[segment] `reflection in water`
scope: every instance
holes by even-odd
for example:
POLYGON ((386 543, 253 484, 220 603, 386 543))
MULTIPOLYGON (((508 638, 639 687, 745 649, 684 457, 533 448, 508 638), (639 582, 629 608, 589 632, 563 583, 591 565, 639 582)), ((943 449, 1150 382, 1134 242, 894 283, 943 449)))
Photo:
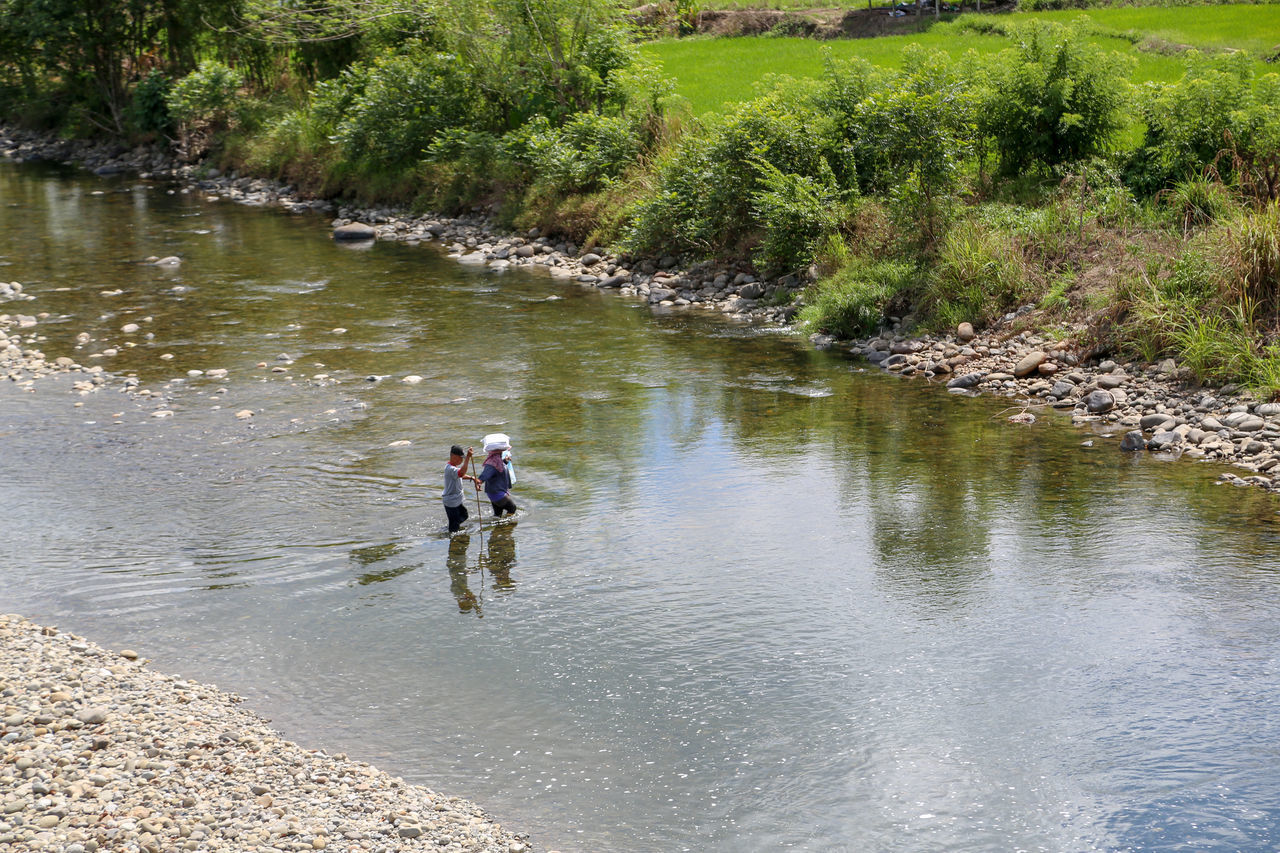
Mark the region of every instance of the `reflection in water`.
POLYGON ((451 590, 461 613, 473 613, 478 617, 483 617, 483 596, 487 580, 494 592, 509 593, 517 586, 511 575, 511 570, 516 564, 516 548, 514 536, 515 521, 493 525, 483 536, 483 545, 473 565, 468 562, 468 554, 471 538, 466 532, 450 537, 447 560, 451 590), (469 576, 474 574, 478 583, 478 591, 471 588, 469 576))
POLYGON ((516 548, 514 536, 516 522, 509 521, 496 524, 491 528, 486 543, 486 552, 481 558, 481 565, 491 574, 494 589, 507 592, 514 590, 516 585, 511 576, 511 570, 516 564, 516 548))
POLYGON ((478 618, 483 616, 479 597, 470 589, 468 579, 467 551, 470 543, 470 536, 466 533, 459 533, 450 538, 447 555, 447 566, 450 576, 450 590, 456 601, 461 613, 474 613, 478 618))

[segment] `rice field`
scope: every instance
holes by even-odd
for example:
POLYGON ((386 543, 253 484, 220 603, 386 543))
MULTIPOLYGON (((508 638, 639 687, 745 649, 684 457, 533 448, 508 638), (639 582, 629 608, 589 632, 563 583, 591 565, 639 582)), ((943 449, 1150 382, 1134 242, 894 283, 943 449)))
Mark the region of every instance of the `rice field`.
MULTIPOLYGON (((663 40, 647 44, 644 49, 675 82, 677 94, 687 100, 694 115, 723 111, 753 96, 768 75, 783 75, 801 78, 818 76, 822 70, 824 49, 837 59, 857 56, 884 68, 900 67, 903 48, 912 43, 943 50, 958 58, 970 50, 985 55, 1008 47, 1008 40, 996 35, 978 35, 943 20, 920 33, 873 38, 828 41, 764 36, 735 38, 696 37, 663 40)), ((1134 57, 1132 79, 1135 83, 1177 80, 1185 64, 1178 52, 1180 44, 1208 51, 1242 50, 1260 58, 1280 46, 1280 5, 1252 5, 1248 6, 1220 6, 1121 8, 1001 15, 1000 20, 1038 19, 1069 22, 1087 14, 1095 34, 1090 39, 1101 47, 1134 57)), ((1259 59, 1259 71, 1264 73, 1280 69, 1259 59)))

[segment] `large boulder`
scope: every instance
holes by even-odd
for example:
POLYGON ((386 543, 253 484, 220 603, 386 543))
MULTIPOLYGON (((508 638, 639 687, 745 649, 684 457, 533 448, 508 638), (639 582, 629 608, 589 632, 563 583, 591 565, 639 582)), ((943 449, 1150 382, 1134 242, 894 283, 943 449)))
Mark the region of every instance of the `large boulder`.
POLYGON ((354 222, 334 228, 332 235, 334 240, 346 242, 364 241, 376 239, 376 232, 374 227, 364 223, 354 222))

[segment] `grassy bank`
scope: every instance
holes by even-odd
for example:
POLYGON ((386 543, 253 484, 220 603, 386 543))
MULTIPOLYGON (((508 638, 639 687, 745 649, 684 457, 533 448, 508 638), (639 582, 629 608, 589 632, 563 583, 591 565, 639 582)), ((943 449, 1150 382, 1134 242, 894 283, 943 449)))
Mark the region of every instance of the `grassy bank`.
POLYGON ((34 29, 18 3, 0 4, 0 47, 41 38, 45 51, 0 58, 0 105, 4 113, 81 134, 100 127, 131 142, 169 138, 189 159, 286 180, 318 195, 444 211, 484 210, 509 227, 561 232, 579 245, 612 245, 637 259, 675 254, 748 267, 782 285, 773 298, 795 300, 807 329, 850 335, 871 331, 891 314, 934 329, 965 321, 981 325, 1019 308, 1023 323, 1054 331, 1083 353, 1127 351, 1150 358, 1175 354, 1206 380, 1243 380, 1270 394, 1280 389, 1280 216, 1280 85, 1262 45, 1280 43, 1280 6, 1234 6, 965 16, 907 35, 829 42, 774 37, 641 42, 631 19, 607 0, 550 0, 540 5, 425 0, 371 16, 363 5, 279 16, 269 6, 226 9, 229 23, 170 51, 167 67, 137 71, 176 43, 157 1, 155 44, 137 42, 110 62, 76 63, 83 32, 34 29))

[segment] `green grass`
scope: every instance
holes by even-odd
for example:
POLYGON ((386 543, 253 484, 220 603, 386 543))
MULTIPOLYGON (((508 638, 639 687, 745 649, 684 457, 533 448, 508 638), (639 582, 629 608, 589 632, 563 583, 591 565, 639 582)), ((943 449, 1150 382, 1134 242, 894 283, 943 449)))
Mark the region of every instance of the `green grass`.
POLYGON ((1258 57, 1280 45, 1280 5, 1224 5, 1218 6, 1143 7, 1093 9, 1086 12, 1064 11, 1033 13, 1017 13, 1008 17, 1012 20, 1040 19, 1069 22, 1086 13, 1099 29, 1122 33, 1136 33, 1172 44, 1186 44, 1206 50, 1242 49, 1258 57))
MULTIPOLYGON (((970 49, 984 55, 1008 47, 1007 39, 958 30, 955 25, 943 21, 921 33, 852 40, 818 41, 800 38, 751 37, 733 38, 698 37, 657 41, 644 46, 645 53, 662 64, 666 74, 676 79, 676 92, 689 101, 694 115, 723 111, 756 95, 757 85, 770 73, 801 78, 818 76, 822 70, 822 48, 827 47, 836 58, 861 57, 878 66, 898 68, 903 47, 912 43, 943 50, 958 58, 970 49)), ((1002 15, 999 21, 1039 19, 1069 22, 1087 14, 1097 32, 1090 40, 1106 49, 1133 56, 1137 63, 1131 79, 1136 83, 1177 81, 1185 66, 1180 55, 1142 50, 1123 34, 1134 31, 1169 44, 1186 44, 1209 50, 1238 49, 1259 56, 1280 45, 1280 5, 1208 6, 1164 8, 1118 8, 1002 15)), ((1274 66, 1259 62, 1259 74, 1277 70, 1274 66)))
POLYGON ((663 40, 644 45, 645 52, 662 63, 665 73, 675 79, 677 93, 689 101, 694 115, 725 110, 754 96, 758 85, 768 74, 804 78, 820 76, 823 68, 822 51, 826 47, 836 59, 861 57, 876 65, 891 68, 900 66, 902 48, 913 43, 946 50, 956 57, 971 49, 984 54, 998 51, 1008 45, 1002 37, 944 32, 936 27, 928 32, 906 36, 890 36, 870 39, 823 41, 801 38, 752 37, 730 38, 699 37, 663 40))

